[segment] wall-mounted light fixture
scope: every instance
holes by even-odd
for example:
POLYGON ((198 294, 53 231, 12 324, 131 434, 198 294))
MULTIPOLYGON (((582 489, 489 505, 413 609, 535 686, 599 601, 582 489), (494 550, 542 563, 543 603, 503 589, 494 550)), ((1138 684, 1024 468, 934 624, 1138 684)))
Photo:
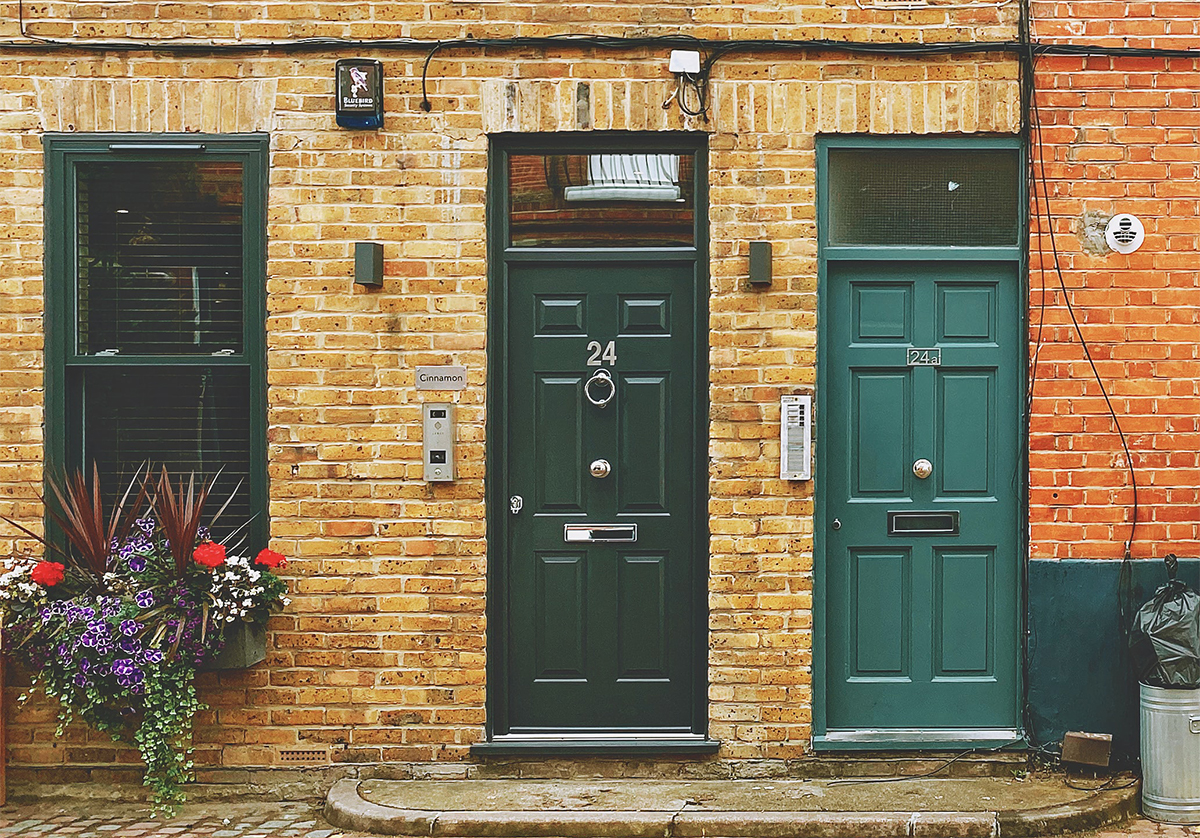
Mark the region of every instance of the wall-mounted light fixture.
POLYGON ((383 244, 374 242, 355 242, 355 265, 354 280, 356 284, 373 287, 377 287, 383 285, 383 244))
POLYGON ((749 284, 755 288, 768 288, 772 281, 772 243, 759 241, 749 243, 749 284))
POLYGON ((336 122, 341 127, 363 129, 380 129, 383 124, 383 70, 381 61, 370 59, 339 59, 335 65, 336 109, 336 122))

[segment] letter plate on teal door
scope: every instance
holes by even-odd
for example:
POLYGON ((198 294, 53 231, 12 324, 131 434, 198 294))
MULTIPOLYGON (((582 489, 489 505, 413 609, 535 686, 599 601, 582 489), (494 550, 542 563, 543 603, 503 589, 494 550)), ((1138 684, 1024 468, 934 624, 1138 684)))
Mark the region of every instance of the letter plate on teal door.
POLYGON ((564 524, 564 542, 637 542, 637 524, 564 524))
POLYGON ((959 511, 940 512, 936 511, 909 512, 889 511, 887 515, 888 535, 959 535, 959 511))

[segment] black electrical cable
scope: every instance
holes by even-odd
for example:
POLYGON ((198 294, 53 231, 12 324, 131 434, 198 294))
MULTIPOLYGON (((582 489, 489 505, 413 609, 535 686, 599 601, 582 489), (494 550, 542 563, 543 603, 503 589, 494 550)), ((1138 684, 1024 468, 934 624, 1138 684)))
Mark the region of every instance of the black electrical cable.
POLYGON ((428 98, 427 87, 427 76, 430 63, 437 52, 443 45, 441 41, 428 52, 423 64, 421 76, 421 80, 422 100, 420 106, 423 111, 428 112, 432 111, 432 104, 428 98))
MULTIPOLYGON (((1028 748, 1045 759, 1045 746, 1040 743, 1035 711, 1030 697, 1032 662, 1036 647, 1036 638, 1030 611, 1030 544, 1032 537, 1030 521, 1027 514, 1021 521, 1024 549, 1020 562, 1021 581, 1019 595, 1020 655, 1021 677, 1021 719, 1028 748)), ((1031 40, 1032 14, 1029 0, 1020 0, 1018 11, 1018 39, 1027 48, 1018 58, 1021 105, 1021 121, 1020 130, 1023 147, 1026 151, 1026 164, 1027 202, 1030 196, 1036 197, 1032 156, 1029 152, 1031 132, 1030 102, 1032 98, 1035 81, 1031 40)), ((1032 421, 1033 393, 1037 367, 1036 350, 1028 373, 1025 418, 1027 434, 1032 421)), ((1023 489, 1027 496, 1029 483, 1027 451, 1017 458, 1017 463, 1025 465, 1023 489)), ((1026 267, 1024 274, 1028 278, 1029 249, 1027 233, 1024 248, 1026 267)), ((1028 285, 1024 283, 1023 290, 1029 299, 1028 285)), ((1044 303, 1044 276, 1043 272, 1043 307, 1044 303)), ((1044 316, 1039 319, 1039 327, 1044 320, 1044 316)))
POLYGON ((1139 517, 1139 500, 1136 470, 1122 425, 1109 396, 1102 377, 1092 357, 1089 345, 1078 322, 1061 267, 1054 229, 1054 219, 1050 206, 1050 199, 1045 168, 1045 157, 1039 108, 1035 89, 1031 102, 1032 121, 1038 156, 1039 176, 1045 208, 1045 218, 1053 261, 1053 265, 1062 293, 1064 302, 1085 357, 1088 362, 1118 434, 1125 456, 1133 493, 1131 529, 1124 548, 1124 559, 1131 558, 1139 517))
MULTIPOLYGON (((1133 545, 1135 541, 1140 511, 1136 470, 1120 420, 1116 413, 1077 319, 1064 278, 1056 242, 1045 167, 1045 155, 1040 114, 1035 88, 1031 102, 1032 125, 1037 147, 1038 171, 1045 211, 1045 223, 1048 231, 1054 270, 1057 276, 1065 305, 1086 358, 1097 382, 1119 437, 1126 459, 1133 495, 1130 533, 1124 547, 1117 589, 1118 626, 1122 641, 1118 650, 1118 669, 1130 674, 1126 644, 1132 615, 1132 571, 1131 562, 1133 545)), ((1131 711, 1131 696, 1133 679, 1126 676, 1120 698, 1124 711, 1123 716, 1127 718, 1131 711)))
POLYGON ((997 753, 1015 745, 1025 744, 1022 739, 1016 739, 1001 745, 988 748, 975 748, 962 751, 930 770, 921 774, 900 776, 837 779, 829 781, 829 785, 846 785, 888 783, 924 779, 934 776, 947 768, 954 763, 966 757, 977 754, 986 754, 997 753))
POLYGON ((1069 775, 1064 776, 1064 784, 1070 788, 1075 790, 1089 792, 1098 792, 1108 790, 1120 790, 1134 786, 1139 782, 1139 778, 1135 777, 1128 781, 1120 785, 1113 785, 1119 776, 1114 774, 1101 784, 1093 786, 1083 786, 1072 783, 1069 775))
MULTIPOLYGON (((700 73, 705 76, 718 59, 737 53, 811 51, 856 54, 924 56, 991 53, 1024 54, 1031 46, 1018 41, 974 41, 925 43, 905 42, 867 42, 827 39, 742 39, 725 41, 699 38, 681 33, 667 35, 630 37, 575 34, 524 37, 429 40, 409 38, 379 39, 355 39, 336 37, 319 37, 298 39, 218 42, 183 39, 165 39, 154 41, 48 39, 28 35, 20 33, 31 41, 0 41, 0 48, 45 51, 119 52, 140 51, 185 54, 214 54, 276 51, 289 53, 355 50, 426 52, 448 48, 503 49, 552 48, 571 46, 607 49, 628 49, 675 46, 709 51, 700 73)), ((1186 58, 1200 59, 1200 49, 1179 49, 1072 44, 1032 44, 1037 55, 1186 58)))

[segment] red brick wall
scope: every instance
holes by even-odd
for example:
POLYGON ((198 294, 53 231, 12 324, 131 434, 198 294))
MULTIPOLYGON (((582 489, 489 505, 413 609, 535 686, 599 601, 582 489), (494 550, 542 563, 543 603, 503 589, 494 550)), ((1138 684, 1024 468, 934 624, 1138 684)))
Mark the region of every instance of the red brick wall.
MULTIPOLYGON (((1038 60, 1036 78, 1046 176, 1061 269, 1075 313, 1125 432, 1137 474, 1140 508, 1134 557, 1200 553, 1200 253, 1200 62, 1194 59, 1045 57, 1038 60), (1118 212, 1133 212, 1146 226, 1146 243, 1129 256, 1098 249, 1088 239, 1102 241, 1104 222, 1118 212)), ((1130 531, 1133 494, 1126 462, 1115 427, 1072 326, 1054 270, 1045 219, 1031 222, 1031 340, 1041 339, 1031 422, 1030 481, 1031 550, 1034 557, 1120 558, 1130 531), (1040 319, 1042 268, 1046 269, 1045 315, 1040 319)), ((1200 25, 1193 4, 1138 2, 1034 3, 1034 35, 1040 40, 1140 47, 1200 48, 1200 25)))

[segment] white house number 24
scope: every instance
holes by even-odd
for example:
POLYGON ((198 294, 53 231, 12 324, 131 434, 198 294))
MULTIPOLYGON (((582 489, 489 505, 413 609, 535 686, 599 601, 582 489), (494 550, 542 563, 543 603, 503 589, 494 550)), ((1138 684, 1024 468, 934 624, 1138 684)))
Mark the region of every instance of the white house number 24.
POLYGON ((615 366, 617 358, 616 354, 615 341, 611 340, 603 347, 599 341, 593 340, 588 342, 586 350, 590 353, 585 364, 589 366, 600 366, 604 363, 610 366, 615 366))

